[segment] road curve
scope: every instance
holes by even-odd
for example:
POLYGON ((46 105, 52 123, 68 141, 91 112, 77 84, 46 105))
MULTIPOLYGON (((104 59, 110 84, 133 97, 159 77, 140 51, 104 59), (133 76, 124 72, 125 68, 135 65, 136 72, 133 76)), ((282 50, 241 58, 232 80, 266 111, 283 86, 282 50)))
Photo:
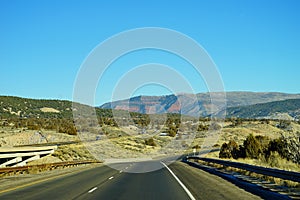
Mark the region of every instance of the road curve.
MULTIPOLYGON (((146 173, 126 173, 126 168, 139 171, 142 167, 144 171, 149 166, 150 162, 132 163, 126 163, 116 164, 118 169, 123 168, 125 170, 116 170, 106 166, 102 166, 83 171, 73 174, 35 184, 8 192, 4 193, 0 193, 0 199, 78 199, 141 199, 145 200, 150 199, 192 199, 187 192, 171 173, 165 168, 161 162, 152 160, 151 165, 157 165, 157 168, 164 167, 158 170, 146 173)), ((242 190, 230 183, 220 178, 189 166, 183 163, 175 162, 168 167, 189 191, 195 199, 259 199, 258 197, 242 190)))

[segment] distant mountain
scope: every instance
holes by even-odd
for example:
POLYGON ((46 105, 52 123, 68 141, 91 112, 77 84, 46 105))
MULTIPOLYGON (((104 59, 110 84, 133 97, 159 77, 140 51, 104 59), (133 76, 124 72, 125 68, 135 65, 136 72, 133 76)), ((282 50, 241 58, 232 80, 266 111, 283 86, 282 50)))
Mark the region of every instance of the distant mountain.
POLYGON ((252 105, 235 107, 231 107, 227 109, 227 117, 248 118, 262 118, 269 119, 267 118, 278 119, 300 119, 300 99, 289 99, 287 100, 270 102, 268 103, 264 103, 252 105))
MULTIPOLYGON (((210 95, 207 93, 200 93, 196 95, 187 94, 160 96, 140 96, 131 98, 127 100, 115 101, 115 102, 103 104, 100 108, 96 108, 96 113, 102 116, 112 117, 112 113, 111 108, 117 110, 120 115, 126 116, 126 112, 121 110, 127 110, 138 113, 147 114, 176 113, 180 113, 191 116, 209 116, 214 112, 216 105, 211 104, 210 95)), ((226 92, 227 106, 227 117, 254 118, 278 118, 287 117, 299 119, 300 113, 300 94, 270 93, 240 92, 226 92)), ((30 117, 53 118, 66 118, 70 119, 73 117, 72 106, 72 102, 63 100, 46 100, 32 99, 8 96, 0 96, 0 118, 13 117, 19 117, 26 118, 30 117)), ((213 95, 218 97, 218 93, 214 93, 213 95)))
POLYGON ((163 112, 178 113, 180 109, 180 108, 177 102, 177 97, 174 95, 170 95, 166 96, 139 96, 131 98, 127 100, 115 101, 115 102, 103 104, 100 108, 122 110, 128 110, 133 112, 146 113, 165 113, 163 112))
MULTIPOLYGON (((189 94, 170 95, 164 96, 141 96, 135 97, 128 99, 106 103, 100 106, 100 108, 112 109, 121 110, 128 110, 134 112, 144 113, 148 114, 159 113, 181 113, 186 115, 195 116, 207 116, 211 114, 217 105, 212 105, 210 95, 209 93, 200 93, 196 95, 197 98, 195 99, 195 95, 189 94)), ((300 94, 291 94, 272 92, 226 92, 227 107, 233 107, 251 105, 289 99, 300 99, 300 94)), ((213 93, 215 95, 219 93, 213 93)))

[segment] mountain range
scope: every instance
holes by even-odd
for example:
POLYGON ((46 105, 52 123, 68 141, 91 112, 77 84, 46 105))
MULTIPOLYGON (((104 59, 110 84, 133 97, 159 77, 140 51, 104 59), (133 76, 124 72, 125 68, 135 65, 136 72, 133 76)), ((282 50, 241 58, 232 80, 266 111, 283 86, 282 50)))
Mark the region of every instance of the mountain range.
MULTIPOLYGON (((111 116, 112 114, 110 109, 120 110, 119 113, 123 110, 145 114, 178 113, 190 116, 205 117, 212 115, 217 105, 213 105, 209 93, 200 93, 195 95, 191 94, 186 94, 159 96, 139 96, 128 99, 106 103, 96 108, 99 113, 111 116)), ((226 94, 227 110, 227 117, 252 118, 300 119, 300 94, 292 94, 272 92, 227 92, 226 94)), ((0 96, 0 117, 5 118, 10 116, 27 117, 65 118, 72 118, 72 102, 64 100, 44 100, 5 96, 0 96)), ((214 96, 218 96, 218 93, 214 93, 214 96)))
MULTIPOLYGON (((211 98, 209 93, 199 93, 195 95, 189 94, 185 94, 161 96, 139 96, 128 99, 106 103, 100 106, 100 108, 122 110, 127 110, 132 112, 136 112, 148 114, 159 113, 181 113, 185 115, 196 116, 209 116, 214 113, 214 108, 218 105, 213 105, 211 98)), ((293 103, 297 103, 297 100, 300 99, 300 94, 292 94, 273 92, 226 92, 226 100, 228 117, 259 118, 267 118, 271 116, 284 111, 291 114, 293 110, 297 108, 298 104, 293 105, 293 103), (286 109, 270 109, 276 104, 277 108, 282 106, 286 109), (292 99, 297 99, 294 101, 283 101, 286 100, 290 100, 292 99), (256 110, 256 114, 249 111, 256 110), (264 110, 263 112, 259 112, 260 108, 264 110), (288 105, 292 108, 286 106, 288 105)), ((295 111, 291 117, 295 117, 299 113, 295 111)), ((214 93, 214 97, 219 94, 214 93)))

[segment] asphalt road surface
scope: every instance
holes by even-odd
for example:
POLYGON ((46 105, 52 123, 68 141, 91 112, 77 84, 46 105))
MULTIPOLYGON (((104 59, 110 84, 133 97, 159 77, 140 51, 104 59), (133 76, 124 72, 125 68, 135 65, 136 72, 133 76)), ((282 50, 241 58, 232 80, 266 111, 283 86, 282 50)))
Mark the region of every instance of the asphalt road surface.
POLYGON ((182 200, 189 199, 261 199, 218 177, 207 173, 203 171, 189 166, 180 162, 171 163, 167 169, 164 162, 169 163, 166 161, 162 162, 158 161, 149 161, 147 162, 114 164, 116 169, 125 169, 123 170, 116 170, 105 165, 76 173, 49 180, 47 180, 24 187, 12 190, 8 192, 0 192, 0 199, 28 199, 32 200, 37 199, 103 199, 107 200, 114 199, 128 199, 132 200, 137 199, 141 200, 154 199, 178 199, 182 200), (152 170, 154 166, 157 170, 146 173, 128 173, 125 171, 147 171, 148 168, 152 170))

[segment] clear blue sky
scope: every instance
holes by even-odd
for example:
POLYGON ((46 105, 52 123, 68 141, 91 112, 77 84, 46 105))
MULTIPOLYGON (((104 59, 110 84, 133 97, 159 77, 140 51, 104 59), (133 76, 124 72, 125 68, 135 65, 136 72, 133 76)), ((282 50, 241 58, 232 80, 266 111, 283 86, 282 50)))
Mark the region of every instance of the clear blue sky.
MULTIPOLYGON (((218 67, 223 79, 226 91, 274 91, 292 93, 300 93, 300 0, 246 0, 234 1, 230 0, 184 1, 139 1, 114 1, 38 0, 0 0, 0 64, 1 68, 0 89, 0 95, 10 95, 33 98, 72 99, 73 86, 76 76, 81 64, 95 46, 112 35, 130 29, 144 27, 162 27, 176 30, 185 34, 194 39, 206 49, 218 67)), ((137 55, 120 60, 119 66, 127 65, 127 70, 138 64, 156 61, 162 57, 172 63, 177 59, 168 58, 168 54, 151 52, 145 53, 145 60, 134 63, 134 59, 137 55)), ((97 105, 110 99, 109 94, 112 88, 108 87, 97 94, 97 105)), ((197 92, 206 91, 202 80, 193 80, 193 73, 186 75, 194 84, 198 84, 197 92)), ((134 94, 153 94, 153 89, 145 87, 134 94)), ((166 89, 158 89, 155 95, 166 94, 170 91, 166 89)), ((113 85, 113 78, 104 78, 107 85, 113 85)), ((184 70, 180 73, 188 73, 184 70)))

